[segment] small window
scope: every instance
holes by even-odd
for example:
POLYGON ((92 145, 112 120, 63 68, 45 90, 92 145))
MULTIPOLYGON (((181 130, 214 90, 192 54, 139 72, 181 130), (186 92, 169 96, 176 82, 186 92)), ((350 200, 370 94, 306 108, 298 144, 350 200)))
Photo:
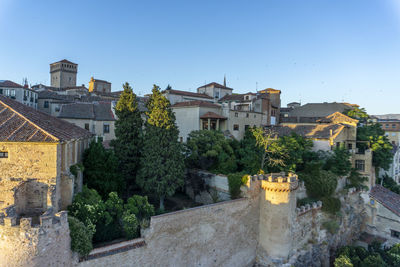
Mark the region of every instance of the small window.
POLYGON ((8 158, 8 152, 2 151, 0 151, 0 158, 8 158))
POLYGON ((385 127, 388 128, 389 128, 389 124, 386 124, 385 127))
POLYGON ((236 117, 238 117, 238 113, 236 111, 235 116, 236 117))
POLYGON ((249 125, 245 125, 245 130, 248 130, 249 129, 249 125))
POLYGON ((256 114, 254 114, 254 118, 256 118, 256 114))
POLYGON ((365 161, 363 160, 356 160, 355 163, 355 168, 360 171, 364 172, 365 170, 365 161))
POLYGON ((249 118, 249 113, 246 113, 246 117, 249 118))
POLYGON ((110 128, 109 124, 103 124, 103 134, 109 133, 110 132, 110 128))
POLYGON ((0 89, 0 93, 2 96, 3 92, 3 89, 0 89))
POLYGON ((351 150, 352 148, 352 144, 350 142, 348 145, 348 149, 351 150))
POLYGON ((395 129, 396 128, 396 124, 392 124, 392 128, 395 129))
POLYGON ((180 137, 180 141, 182 144, 183 140, 183 137, 180 137))
POLYGON ((234 124, 233 127, 234 132, 235 131, 239 131, 239 125, 238 124, 234 124))
POLYGON ((48 101, 44 101, 44 108, 49 108, 49 102, 48 101))
POLYGON ((391 236, 397 238, 399 238, 400 240, 400 232, 398 231, 392 230, 391 228, 391 236))
POLYGON ((340 148, 340 142, 336 142, 336 148, 340 148))
POLYGON ((84 128, 89 131, 89 123, 85 123, 85 124, 84 128))

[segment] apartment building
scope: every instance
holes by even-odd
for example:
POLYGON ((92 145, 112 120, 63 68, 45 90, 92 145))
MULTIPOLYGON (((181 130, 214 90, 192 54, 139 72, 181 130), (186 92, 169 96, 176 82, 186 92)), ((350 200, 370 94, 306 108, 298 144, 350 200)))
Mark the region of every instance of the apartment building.
POLYGON ((38 99, 38 93, 34 90, 30 89, 27 85, 23 86, 12 81, 8 80, 0 80, 0 95, 10 98, 23 104, 33 108, 37 109, 38 99))

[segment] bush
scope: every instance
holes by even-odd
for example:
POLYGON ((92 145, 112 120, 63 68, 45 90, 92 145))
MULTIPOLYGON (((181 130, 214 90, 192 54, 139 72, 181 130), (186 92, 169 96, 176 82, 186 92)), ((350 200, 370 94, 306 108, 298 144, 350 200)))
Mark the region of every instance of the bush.
POLYGON ((247 182, 248 176, 249 175, 243 175, 243 173, 230 173, 232 174, 228 174, 228 178, 229 190, 231 198, 231 199, 235 199, 239 197, 241 192, 240 187, 245 183, 243 182, 247 182))
MULTIPOLYGON (((301 178, 305 181, 306 191, 307 189, 307 195, 312 198, 316 198, 319 199, 323 197, 331 196, 334 192, 337 186, 337 177, 333 172, 318 169, 311 172, 302 174, 301 178)), ((319 166, 317 165, 314 167, 319 168, 319 166)))
POLYGON ((126 238, 131 239, 139 236, 139 223, 135 215, 128 212, 125 212, 122 218, 122 227, 126 238))
POLYGON ((132 214, 134 214, 139 221, 141 221, 145 219, 147 220, 152 216, 155 214, 154 206, 150 204, 149 204, 147 196, 144 196, 134 195, 127 200, 127 204, 125 204, 125 210, 132 214))
POLYGON ((353 267, 353 265, 351 261, 348 257, 348 256, 345 255, 341 255, 341 256, 335 259, 334 264, 335 267, 353 267))
POLYGON ((332 220, 333 221, 326 221, 322 223, 323 228, 325 228, 329 233, 334 234, 338 231, 339 227, 338 223, 336 221, 332 220))
POLYGON ((85 226, 83 222, 79 221, 78 219, 71 216, 69 216, 68 219, 71 241, 71 250, 77 252, 81 256, 87 256, 93 248, 92 243, 92 239, 93 235, 91 230, 90 230, 85 226))
POLYGON ((386 266, 386 265, 382 258, 378 253, 373 253, 375 254, 370 255, 362 261, 362 262, 360 266, 363 267, 381 267, 386 266))
POLYGON ((322 198, 322 200, 323 205, 322 206, 322 211, 329 212, 327 213, 335 214, 340 211, 341 206, 341 202, 338 198, 330 197, 326 197, 322 198))

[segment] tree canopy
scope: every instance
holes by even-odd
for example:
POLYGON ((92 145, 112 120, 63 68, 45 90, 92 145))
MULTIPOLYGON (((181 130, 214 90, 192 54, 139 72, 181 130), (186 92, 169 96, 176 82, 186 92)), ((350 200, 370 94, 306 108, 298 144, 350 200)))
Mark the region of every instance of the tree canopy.
POLYGON ((143 122, 141 116, 141 112, 139 111, 137 98, 128 82, 123 85, 124 89, 116 106, 115 111, 118 118, 115 124, 115 134, 116 138, 110 143, 114 148, 115 154, 119 161, 120 169, 128 187, 133 186, 139 167, 142 143, 142 128, 143 122))
POLYGON ((141 167, 137 178, 137 182, 144 191, 148 193, 154 194, 160 198, 160 209, 164 210, 164 202, 165 196, 170 196, 174 194, 177 189, 183 186, 184 167, 184 158, 182 145, 178 141, 179 132, 175 123, 175 117, 170 106, 170 102, 162 95, 158 86, 154 85, 150 98, 147 104, 148 111, 147 114, 148 118, 146 122, 146 129, 144 137, 141 161, 141 167))

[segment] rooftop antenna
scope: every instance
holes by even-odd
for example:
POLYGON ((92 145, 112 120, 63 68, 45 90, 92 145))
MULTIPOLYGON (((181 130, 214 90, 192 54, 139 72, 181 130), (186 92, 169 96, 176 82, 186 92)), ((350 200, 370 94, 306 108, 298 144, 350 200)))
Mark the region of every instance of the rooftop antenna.
POLYGON ((223 84, 226 88, 226 75, 224 73, 224 79, 223 84))

